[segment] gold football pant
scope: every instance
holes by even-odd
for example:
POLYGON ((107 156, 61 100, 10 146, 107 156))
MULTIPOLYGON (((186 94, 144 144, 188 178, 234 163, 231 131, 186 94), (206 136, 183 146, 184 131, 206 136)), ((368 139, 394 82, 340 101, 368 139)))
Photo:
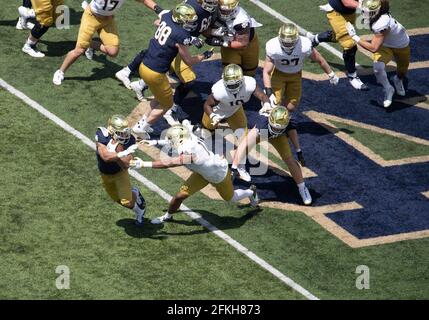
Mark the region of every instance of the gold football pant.
POLYGON ((403 48, 390 48, 383 46, 381 46, 378 51, 373 54, 373 62, 383 62, 387 65, 390 61, 394 59, 397 64, 397 73, 400 79, 405 77, 408 71, 410 60, 410 46, 403 48))
MULTIPOLYGON (((286 135, 281 135, 281 136, 274 138, 269 139, 268 142, 274 147, 281 157, 284 162, 288 159, 292 157, 293 157, 292 154, 288 138, 286 135)), ((256 143, 260 143, 260 137, 259 136, 256 143)))
POLYGON ((180 82, 184 84, 189 83, 195 80, 196 79, 196 75, 193 70, 191 66, 187 65, 182 59, 179 53, 173 61, 170 68, 170 72, 174 72, 177 76, 179 78, 180 82))
POLYGON ((291 74, 284 73, 274 68, 271 78, 271 83, 273 91, 276 97, 278 103, 286 106, 287 104, 291 103, 295 106, 298 106, 302 95, 302 72, 295 73, 291 74))
MULTIPOLYGON (((236 130, 240 128, 246 129, 244 130, 247 131, 247 118, 244 111, 243 106, 239 106, 241 107, 231 116, 227 118, 226 119, 227 122, 230 128, 235 131, 236 130)), ((209 130, 214 130, 217 128, 216 127, 212 125, 210 117, 205 113, 204 112, 202 120, 202 123, 205 128, 209 130)))
POLYGON ((89 48, 93 36, 97 31, 103 44, 107 47, 119 47, 119 38, 118 29, 115 20, 113 16, 109 17, 95 16, 91 11, 89 5, 85 10, 82 16, 77 42, 77 46, 85 49, 89 48))
POLYGON ((162 74, 152 70, 141 63, 139 68, 139 72, 140 76, 145 82, 153 94, 155 98, 159 103, 162 109, 166 110, 170 109, 173 105, 173 92, 167 76, 166 74, 162 74))
POLYGON ((351 49, 356 46, 355 42, 353 40, 349 35, 346 28, 346 23, 349 22, 354 24, 356 20, 356 14, 342 14, 335 11, 330 11, 332 12, 327 13, 327 17, 332 29, 335 34, 335 38, 337 42, 339 42, 343 49, 347 50, 351 49))
POLYGON ((57 12, 57 7, 64 4, 64 0, 31 0, 32 6, 35 12, 36 18, 37 20, 42 26, 49 27, 53 25, 58 16, 62 15, 62 12, 57 12))
MULTIPOLYGON (((183 184, 180 189, 180 192, 184 193, 189 196, 199 191, 205 187, 210 183, 204 177, 194 171, 189 178, 183 184)), ((222 182, 215 184, 211 183, 216 189, 221 197, 226 201, 230 201, 234 194, 234 190, 230 171, 228 170, 227 174, 222 182)))
POLYGON ((132 202, 132 192, 130 178, 127 170, 122 170, 115 174, 109 175, 111 174, 105 174, 101 173, 102 182, 104 188, 112 200, 124 206, 129 207, 132 202))
POLYGON ((259 63, 259 41, 257 35, 255 31, 254 37, 246 48, 242 49, 235 49, 222 47, 221 50, 222 64, 225 66, 229 64, 236 64, 241 66, 243 70, 244 75, 250 76, 254 76, 259 63))

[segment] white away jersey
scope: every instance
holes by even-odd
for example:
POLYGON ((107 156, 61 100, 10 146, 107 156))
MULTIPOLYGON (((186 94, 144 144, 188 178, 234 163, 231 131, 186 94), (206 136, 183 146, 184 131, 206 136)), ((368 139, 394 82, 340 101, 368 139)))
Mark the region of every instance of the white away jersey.
POLYGON ((256 81, 253 77, 245 76, 243 78, 243 84, 240 90, 237 94, 233 94, 227 90, 222 79, 215 83, 212 87, 212 91, 213 97, 220 103, 213 108, 213 112, 216 114, 227 118, 233 115, 240 107, 240 106, 249 101, 252 95, 256 88, 256 81))
POLYGON ((236 31, 241 29, 245 29, 249 27, 254 28, 261 27, 262 25, 249 15, 247 13, 243 8, 239 7, 238 6, 234 19, 233 19, 227 21, 223 21, 226 23, 228 30, 228 34, 231 36, 235 35, 236 31))
POLYGON ((92 0, 90 4, 91 11, 96 14, 104 16, 110 16, 114 15, 123 4, 124 4, 125 0, 92 0))
POLYGON ((384 39, 383 46, 391 48, 403 48, 408 46, 410 40, 405 28, 390 15, 388 14, 384 14, 372 25, 372 29, 374 33, 380 33, 386 30, 390 30, 386 34, 384 39))
POLYGON ((266 43, 266 55, 272 60, 274 64, 276 69, 284 73, 290 74, 300 72, 303 68, 305 58, 311 55, 313 49, 311 41, 306 37, 300 36, 298 41, 296 45, 291 54, 287 54, 282 48, 278 37, 273 38, 266 43))
POLYGON ((225 178, 228 172, 228 163, 226 159, 214 153, 208 149, 204 142, 204 141, 193 135, 191 139, 179 147, 177 152, 180 154, 186 154, 194 156, 194 162, 190 164, 185 165, 188 169, 199 174, 205 178, 208 182, 216 184, 222 182, 225 178))

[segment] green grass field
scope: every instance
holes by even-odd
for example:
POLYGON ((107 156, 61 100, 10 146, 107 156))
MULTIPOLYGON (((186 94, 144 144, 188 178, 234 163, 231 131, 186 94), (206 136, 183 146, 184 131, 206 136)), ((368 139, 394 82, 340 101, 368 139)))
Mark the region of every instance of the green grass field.
MULTIPOLYGON (((112 203, 101 186, 94 151, 7 91, 0 89, 0 132, 5 141, 0 159, 0 275, 0 298, 5 299, 304 299, 304 297, 184 214, 179 214, 175 222, 156 227, 148 222, 142 229, 133 225, 133 213, 112 203), (58 290, 55 285, 57 265, 67 265, 71 271, 70 290, 58 290)), ((261 211, 210 199, 201 192, 186 201, 186 205, 270 264, 321 299, 429 299, 428 272, 429 238, 352 249, 302 212, 265 208, 261 211), (368 265, 371 270, 371 290, 356 290, 357 265, 368 265)), ((79 25, 80 1, 64 1, 74 9, 70 30, 49 30, 38 47, 48 55, 43 59, 32 59, 20 51, 28 32, 15 30, 18 1, 10 1, 4 4, 0 13, 0 78, 21 91, 91 139, 97 127, 104 125, 112 113, 130 114, 138 102, 131 93, 119 85, 113 74, 145 47, 153 31, 152 22, 156 15, 134 1, 128 1, 117 16, 121 38, 121 52, 115 60, 98 55, 93 62, 82 58, 67 72, 65 84, 59 87, 52 86, 52 75, 62 62, 64 56, 74 45, 79 25)), ((369 141, 368 146, 386 159, 428 154, 428 148, 401 140, 397 142, 369 131, 338 123, 338 127, 351 133, 356 140, 369 141), (400 151, 391 150, 400 144, 400 151)), ((317 6, 327 1, 304 0, 300 1, 266 0, 266 4, 311 31, 321 31, 329 26, 317 6)), ((407 28, 428 27, 423 1, 407 0, 391 4, 396 16, 407 28)), ((266 40, 275 36, 281 23, 246 0, 241 4, 264 25, 264 32, 259 32, 262 49, 266 40)), ((183 180, 168 170, 141 170, 142 174, 170 194, 174 194, 183 180)), ((166 201, 137 181, 132 180, 142 191, 148 204, 147 215, 149 219, 161 215, 168 206, 166 201)), ((341 70, 342 61, 321 49, 331 64, 341 70)), ((315 64, 307 63, 305 69, 317 73, 321 72, 315 64)), ((162 7, 171 7, 176 1, 161 0, 162 7)), ((361 55, 358 62, 370 66, 370 60, 361 55)), ((148 157, 140 152, 142 158, 148 157)))

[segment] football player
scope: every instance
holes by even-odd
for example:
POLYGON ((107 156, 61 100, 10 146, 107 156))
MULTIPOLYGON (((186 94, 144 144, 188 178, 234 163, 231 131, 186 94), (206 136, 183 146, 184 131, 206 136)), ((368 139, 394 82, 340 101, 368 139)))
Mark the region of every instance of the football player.
POLYGON ((174 105, 172 89, 166 74, 170 69, 172 63, 178 54, 185 64, 191 66, 211 57, 214 52, 210 50, 192 57, 188 48, 193 38, 190 32, 195 31, 196 26, 197 16, 194 8, 187 3, 180 3, 173 10, 162 15, 160 24, 154 36, 150 41, 149 46, 144 55, 143 60, 139 68, 140 77, 148 86, 153 94, 155 99, 150 102, 151 109, 133 126, 133 132, 141 138, 147 139, 149 133, 153 130, 150 126, 154 123, 168 111, 174 105))
POLYGON ((128 169, 133 158, 132 154, 138 148, 135 139, 131 134, 131 130, 125 117, 121 115, 113 115, 109 120, 107 128, 101 126, 97 129, 95 138, 96 142, 96 152, 98 165, 104 188, 112 200, 127 208, 132 209, 135 213, 137 226, 143 224, 143 219, 146 207, 145 200, 137 187, 131 187, 131 184, 128 169))
POLYGON ((210 37, 206 39, 206 43, 213 46, 221 46, 221 52, 222 62, 224 66, 231 64, 236 64, 241 66, 245 75, 254 76, 259 62, 259 43, 257 34, 255 28, 262 26, 254 18, 250 17, 244 9, 239 6, 239 0, 219 0, 218 20, 215 25, 217 28, 212 30, 212 34, 216 34, 220 36, 210 37))
POLYGON ((28 38, 22 49, 23 52, 33 57, 37 58, 41 58, 45 56, 45 54, 39 51, 36 46, 41 37, 43 36, 54 23, 57 18, 61 13, 57 12, 57 7, 62 6, 65 0, 33 0, 32 5, 36 18, 36 22, 34 26, 31 30, 28 38))
POLYGON ((28 21, 28 19, 33 18, 35 18, 35 12, 32 8, 31 0, 23 0, 23 5, 18 8, 19 16, 16 26, 16 29, 21 30, 31 29, 35 26, 34 25, 33 23, 28 21))
MULTIPOLYGON (((56 85, 61 85, 64 79, 64 74, 69 67, 81 56, 85 53, 88 59, 92 59, 94 50, 98 50, 111 57, 116 57, 119 52, 119 37, 117 25, 114 16, 123 5, 126 0, 118 0, 114 1, 108 0, 93 0, 85 8, 81 21, 76 47, 67 54, 60 68, 54 73, 53 82, 56 85), (97 32, 102 42, 92 40, 93 35, 97 32)), ((153 9, 155 3, 151 0, 137 0, 149 8, 153 9)))
MULTIPOLYGON (((266 57, 263 70, 263 79, 265 88, 265 92, 270 99, 272 105, 284 105, 291 112, 295 111, 300 102, 302 91, 302 71, 305 59, 308 57, 319 64, 328 77, 331 84, 337 85, 339 81, 338 77, 332 70, 327 62, 319 52, 312 45, 311 41, 306 37, 300 36, 297 26, 292 23, 287 23, 280 27, 278 36, 269 40, 266 44, 266 57)), ((296 128, 297 126, 296 121, 292 118, 286 131, 294 146, 300 163, 304 166, 304 158, 300 146, 296 128)), ((260 113, 269 113, 270 104, 268 104, 268 109, 263 108, 260 113)))
POLYGON ((268 140, 278 152, 288 167, 293 178, 297 185, 304 204, 309 206, 312 202, 312 198, 305 184, 300 166, 295 160, 292 155, 288 140, 286 136, 286 129, 289 122, 289 112, 285 106, 277 106, 270 110, 269 117, 260 114, 254 119, 255 123, 253 127, 248 133, 247 137, 241 141, 236 151, 231 168, 235 176, 241 174, 237 169, 240 164, 246 156, 246 151, 249 152, 260 141, 263 129, 268 135, 268 140))
MULTIPOLYGON (((173 98, 174 102, 173 107, 164 114, 164 117, 170 125, 175 124, 177 120, 174 114, 177 110, 178 107, 186 96, 191 90, 195 80, 196 76, 191 66, 188 66, 181 58, 178 54, 173 61, 170 68, 170 73, 174 73, 179 80, 179 84, 175 91, 173 98)), ((193 37, 192 43, 198 48, 203 47, 203 42, 196 37, 205 32, 211 25, 215 18, 218 2, 218 0, 187 0, 185 2, 194 8, 197 15, 196 28, 191 33, 193 37)), ((141 62, 142 62, 145 51, 145 49, 138 54, 130 64, 116 73, 116 77, 123 82, 124 86, 135 91, 138 100, 143 101, 144 99, 144 91, 148 88, 143 80, 131 82, 129 78, 131 74, 137 71, 141 62)), ((159 16, 169 11, 159 9, 159 16)))
POLYGON ((221 120, 225 119, 230 127, 234 131, 238 129, 247 130, 247 119, 243 108, 243 104, 249 101, 253 95, 259 99, 266 109, 271 107, 269 98, 264 93, 262 89, 257 85, 256 80, 252 77, 243 75, 242 69, 239 65, 231 64, 225 67, 223 71, 222 78, 212 86, 212 92, 208 97, 204 105, 204 112, 202 122, 203 127, 209 130, 214 130, 218 125, 221 120))
POLYGON ((368 90, 368 88, 360 79, 357 75, 356 68, 356 56, 357 48, 356 44, 349 35, 346 28, 346 23, 349 22, 354 24, 356 20, 356 10, 361 8, 362 0, 329 0, 328 4, 324 6, 320 6, 320 9, 326 12, 329 23, 331 26, 332 30, 331 30, 314 35, 310 32, 306 34, 312 41, 314 46, 322 42, 339 42, 339 43, 343 49, 343 58, 349 81, 353 88, 360 90, 368 90))
POLYGON ((403 80, 407 73, 410 61, 410 48, 409 44, 410 40, 406 30, 401 24, 390 15, 389 10, 389 0, 364 0, 362 7, 363 16, 374 34, 374 36, 370 42, 362 40, 357 34, 352 24, 347 25, 348 33, 356 43, 373 53, 373 63, 374 73, 378 82, 383 86, 384 92, 384 100, 383 104, 386 109, 392 104, 393 96, 395 92, 400 96, 405 96, 406 93, 403 84, 403 80), (394 85, 394 88, 389 82, 385 68, 387 64, 393 59, 397 62, 397 74, 391 79, 394 85))
POLYGON ((145 162, 138 158, 132 160, 131 165, 136 169, 143 167, 147 167, 161 169, 185 165, 192 172, 191 176, 184 182, 179 191, 170 202, 168 210, 165 214, 152 220, 152 224, 159 224, 171 219, 173 214, 177 212, 183 201, 209 184, 213 185, 224 200, 230 202, 237 202, 248 197, 252 207, 258 206, 258 198, 255 185, 246 190, 240 189, 234 190, 228 163, 226 159, 210 151, 202 140, 193 134, 188 125, 178 124, 168 128, 166 135, 166 139, 169 143, 173 153, 172 157, 151 162, 145 162))

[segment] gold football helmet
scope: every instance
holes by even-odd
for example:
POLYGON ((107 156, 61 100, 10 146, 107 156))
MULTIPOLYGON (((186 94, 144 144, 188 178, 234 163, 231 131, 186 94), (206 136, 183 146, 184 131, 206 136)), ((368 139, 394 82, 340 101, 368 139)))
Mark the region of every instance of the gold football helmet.
POLYGON ((239 5, 239 0, 220 0, 218 1, 219 7, 219 15, 221 19, 226 21, 227 20, 233 19, 235 16, 235 14, 239 5))
POLYGON ((268 128, 271 134, 277 135, 283 133, 289 123, 290 117, 289 118, 289 113, 286 107, 282 106, 277 106, 271 110, 269 117, 269 124, 268 128))
POLYGON ((130 138, 131 134, 131 130, 129 126, 128 120, 122 115, 114 115, 109 119, 108 124, 108 129, 107 127, 109 134, 113 137, 115 141, 119 142, 120 144, 124 144, 128 142, 130 138))
POLYGON ((179 3, 173 10, 172 14, 172 18, 175 23, 181 24, 184 29, 188 31, 193 31, 196 29, 197 25, 197 21, 198 17, 194 8, 188 4, 186 3, 179 3))
POLYGON ((235 64, 229 64, 224 68, 222 76, 224 84, 227 90, 233 94, 235 94, 239 92, 243 84, 244 78, 242 69, 239 65, 235 64))
POLYGON ((299 33, 298 29, 296 25, 292 23, 286 23, 280 27, 278 36, 282 49, 287 53, 291 53, 295 47, 299 39, 299 33))
POLYGON ((379 13, 380 10, 382 5, 382 1, 380 0, 364 0, 362 3, 362 15, 364 19, 364 20, 368 21, 379 13))
POLYGON ((218 0, 198 0, 198 2, 204 10, 208 11, 209 12, 214 12, 218 7, 218 0))
POLYGON ((174 125, 168 129, 165 137, 169 142, 173 148, 177 149, 180 145, 184 144, 187 140, 191 139, 191 134, 188 128, 185 126, 181 124, 176 124, 178 125, 174 125))

